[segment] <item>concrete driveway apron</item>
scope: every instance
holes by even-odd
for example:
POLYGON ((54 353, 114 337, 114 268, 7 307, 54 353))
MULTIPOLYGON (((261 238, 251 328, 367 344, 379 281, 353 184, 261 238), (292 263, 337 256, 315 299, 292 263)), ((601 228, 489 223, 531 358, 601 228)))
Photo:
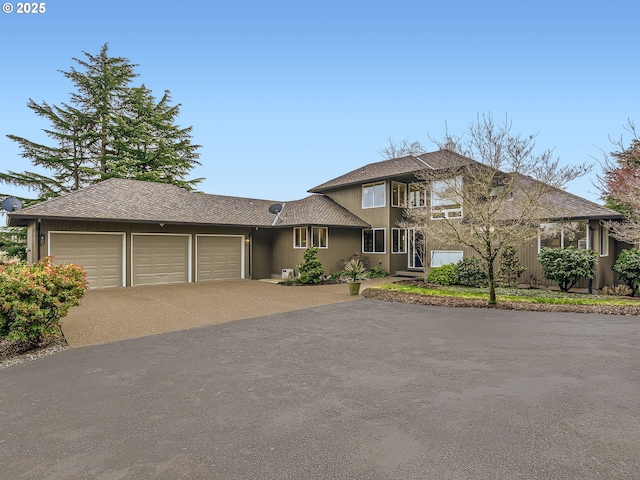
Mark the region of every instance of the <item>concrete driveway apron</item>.
MULTIPOLYGON (((209 325, 317 306, 361 299, 361 296, 350 296, 346 284, 315 286, 284 286, 260 281, 237 280, 195 283, 189 283, 95 290, 88 291, 79 307, 74 307, 61 323, 63 332, 70 347, 78 347, 209 325)), ((394 276, 363 281, 362 289, 376 284, 397 280, 394 276)))

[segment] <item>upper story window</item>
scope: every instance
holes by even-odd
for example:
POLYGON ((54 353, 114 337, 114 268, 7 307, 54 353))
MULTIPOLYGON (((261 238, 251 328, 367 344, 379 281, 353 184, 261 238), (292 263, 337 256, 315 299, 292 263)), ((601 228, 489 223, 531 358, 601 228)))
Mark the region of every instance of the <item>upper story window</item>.
POLYGON ((385 182, 380 182, 376 183, 363 185, 362 190, 362 208, 371 208, 384 207, 386 204, 386 186, 385 182))
POLYGON ((462 190, 462 176, 457 176, 452 178, 434 181, 432 184, 431 199, 432 219, 455 218, 462 217, 463 214, 461 194, 462 190))
POLYGON ((573 246, 579 249, 591 248, 588 241, 588 226, 586 221, 576 221, 574 222, 563 222, 545 223, 540 225, 539 242, 539 250, 542 248, 566 248, 573 246))
POLYGON ((405 207, 407 199, 407 188, 406 184, 396 182, 392 182, 392 207, 405 207))
POLYGON ((416 184, 411 184, 409 187, 408 204, 409 208, 425 207, 427 204, 428 191, 424 185, 416 184))

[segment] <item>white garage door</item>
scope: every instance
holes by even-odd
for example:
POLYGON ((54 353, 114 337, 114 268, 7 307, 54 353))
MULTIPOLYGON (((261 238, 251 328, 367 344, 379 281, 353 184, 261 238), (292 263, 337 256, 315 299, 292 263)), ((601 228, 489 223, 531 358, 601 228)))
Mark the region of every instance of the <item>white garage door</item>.
POLYGON ((132 285, 146 285, 189 282, 190 273, 189 264, 191 235, 174 235, 168 234, 160 235, 132 234, 132 285))
POLYGON ((196 281, 203 281, 233 279, 237 279, 244 278, 244 236, 206 235, 197 235, 196 240, 196 281))
POLYGON ((123 255, 124 233, 109 234, 105 233, 93 234, 83 233, 49 232, 49 255, 53 255, 55 264, 68 263, 75 263, 82 266, 86 272, 90 288, 99 288, 123 286, 123 255))

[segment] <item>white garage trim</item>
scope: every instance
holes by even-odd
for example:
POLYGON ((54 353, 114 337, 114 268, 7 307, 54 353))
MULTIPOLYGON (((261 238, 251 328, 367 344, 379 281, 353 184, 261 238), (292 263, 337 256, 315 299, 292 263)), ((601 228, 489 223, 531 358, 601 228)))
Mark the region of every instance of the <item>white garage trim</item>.
POLYGON ((121 237, 121 270, 122 274, 121 279, 121 286, 126 286, 126 257, 125 253, 126 249, 126 236, 125 232, 98 232, 76 231, 47 231, 47 256, 52 256, 52 234, 57 235, 103 235, 112 235, 121 237))
POLYGON ((240 251, 240 278, 243 279, 245 278, 245 249, 244 245, 245 237, 244 235, 235 235, 213 234, 196 234, 196 259, 195 263, 196 273, 195 277, 198 282, 198 255, 199 251, 198 246, 198 241, 199 237, 207 237, 230 238, 234 238, 238 239, 238 244, 240 251))
POLYGON ((130 285, 134 287, 134 276, 135 278, 134 265, 135 260, 134 256, 135 238, 144 236, 151 237, 171 236, 174 237, 185 237, 187 240, 187 282, 192 282, 192 249, 191 234, 157 233, 131 233, 130 258, 130 285))

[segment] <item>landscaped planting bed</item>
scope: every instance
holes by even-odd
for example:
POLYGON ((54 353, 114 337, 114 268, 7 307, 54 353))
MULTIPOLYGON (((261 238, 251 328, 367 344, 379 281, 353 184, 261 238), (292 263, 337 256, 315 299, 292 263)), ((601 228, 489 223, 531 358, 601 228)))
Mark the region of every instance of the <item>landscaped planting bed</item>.
POLYGON ((518 310, 557 312, 572 312, 597 314, 640 315, 640 298, 604 296, 600 295, 565 293, 551 290, 539 289, 515 289, 497 288, 498 305, 488 305, 488 289, 465 287, 444 287, 437 285, 430 285, 420 281, 408 280, 390 284, 384 284, 371 288, 365 289, 362 293, 363 297, 402 303, 441 306, 479 308, 494 308, 518 310))

